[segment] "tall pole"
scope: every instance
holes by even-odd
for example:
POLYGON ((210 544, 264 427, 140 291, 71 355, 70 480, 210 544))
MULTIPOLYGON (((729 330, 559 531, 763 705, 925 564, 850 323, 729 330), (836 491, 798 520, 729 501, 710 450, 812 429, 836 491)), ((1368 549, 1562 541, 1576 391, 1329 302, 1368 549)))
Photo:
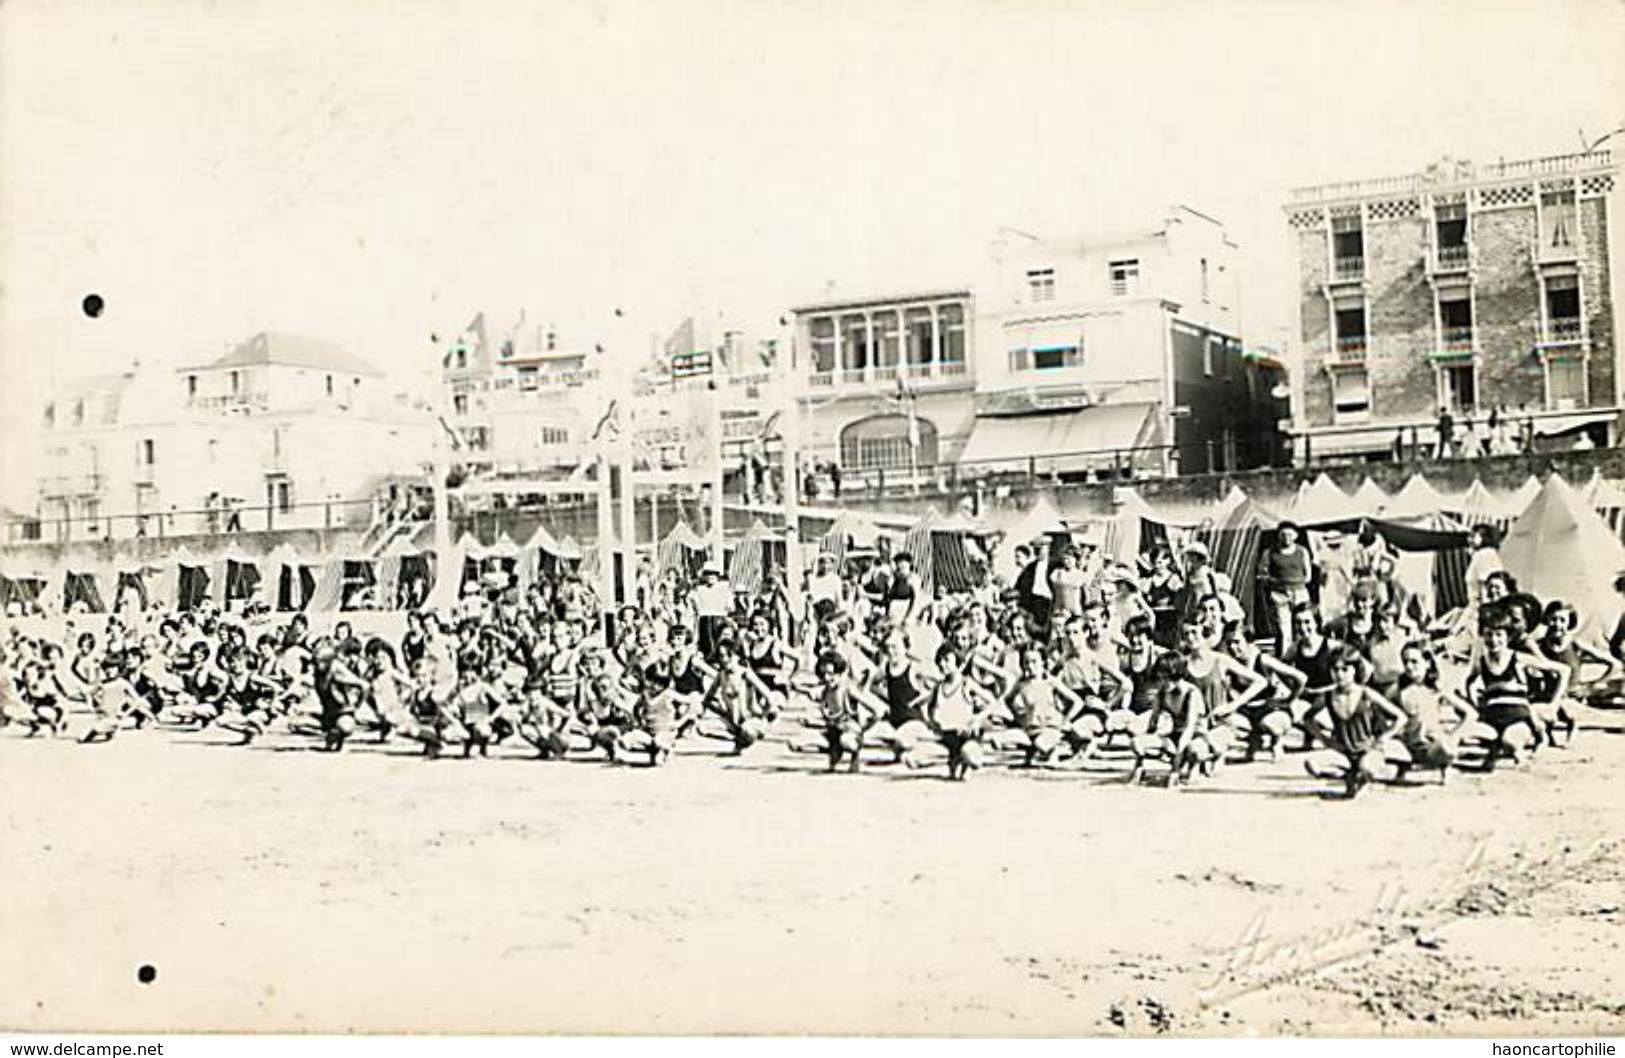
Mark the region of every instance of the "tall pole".
POLYGON ((433 459, 431 468, 433 504, 433 535, 435 559, 435 580, 432 592, 436 605, 441 607, 453 605, 460 587, 461 570, 452 570, 453 561, 449 509, 449 490, 447 481, 450 471, 448 452, 448 439, 441 430, 438 434, 433 450, 433 459))
POLYGON ((710 427, 711 486, 710 519, 712 529, 711 552, 712 562, 721 567, 725 561, 724 534, 725 530, 725 515, 723 489, 725 473, 723 457, 722 416, 720 393, 713 377, 708 383, 703 397, 709 403, 706 411, 710 427))
POLYGON ((619 601, 621 605, 636 605, 637 542, 638 534, 635 519, 634 453, 630 435, 623 434, 620 449, 620 515, 622 558, 621 597, 619 601))
POLYGON ((599 559, 599 583, 597 589, 601 608, 606 618, 614 611, 614 546, 613 509, 611 495, 611 460, 601 441, 601 446, 597 455, 596 477, 597 511, 597 544, 599 559))
POLYGON ((784 507, 786 554, 786 588, 793 617, 798 621, 802 613, 803 570, 800 543, 800 479, 801 413, 796 387, 793 336, 784 349, 783 363, 779 365, 779 386, 782 457, 782 494, 784 507))

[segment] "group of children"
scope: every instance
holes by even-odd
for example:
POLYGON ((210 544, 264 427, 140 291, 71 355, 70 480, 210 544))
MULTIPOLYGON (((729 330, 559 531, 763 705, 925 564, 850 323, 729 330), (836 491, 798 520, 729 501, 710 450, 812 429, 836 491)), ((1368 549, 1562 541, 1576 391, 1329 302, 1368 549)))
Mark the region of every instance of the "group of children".
POLYGON ((1573 609, 1531 599, 1504 570, 1491 575, 1466 635, 1429 639, 1381 592, 1361 583, 1330 622, 1307 600, 1288 607, 1278 643, 1262 644, 1249 636, 1231 600, 1212 593, 1182 599, 1173 620, 1164 611, 1168 556, 1153 557, 1121 592, 1068 580, 1078 563, 1063 550, 1050 608, 1038 614, 1014 590, 927 599, 906 552, 869 569, 839 571, 831 556, 820 556, 798 613, 774 580, 753 598, 733 594, 712 567, 691 580, 662 581, 638 606, 605 615, 578 583, 541 581, 526 591, 471 592, 454 613, 412 612, 400 639, 361 635, 344 619, 316 635, 306 615, 227 615, 209 603, 137 622, 110 617, 102 633, 70 628, 64 644, 11 627, 0 640, 0 723, 26 735, 69 735, 92 744, 151 727, 224 731, 245 745, 274 732, 337 753, 356 740, 406 741, 427 757, 489 755, 495 746, 518 746, 536 757, 596 756, 622 763, 662 765, 686 739, 740 754, 769 739, 824 758, 830 771, 875 767, 942 768, 955 781, 989 765, 1081 768, 1179 787, 1262 756, 1304 751, 1308 771, 1351 797, 1372 781, 1405 782, 1417 770, 1445 774, 1465 757, 1484 769, 1572 739, 1580 688, 1613 675, 1618 659, 1577 639, 1573 609), (1119 604, 1138 595, 1151 603, 1137 610, 1119 604))

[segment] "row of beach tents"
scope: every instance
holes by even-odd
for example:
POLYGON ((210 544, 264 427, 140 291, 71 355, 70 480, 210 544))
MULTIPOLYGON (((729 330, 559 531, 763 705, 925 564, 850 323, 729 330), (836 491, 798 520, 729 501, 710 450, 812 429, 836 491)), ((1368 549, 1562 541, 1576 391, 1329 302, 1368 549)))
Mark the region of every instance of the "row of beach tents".
MULTIPOLYGON (((1437 612, 1464 603, 1468 532, 1475 525, 1492 525, 1504 536, 1503 561, 1536 594, 1567 598, 1589 614, 1613 607, 1612 574, 1625 568, 1625 490, 1600 476, 1574 488, 1555 475, 1498 492, 1477 481, 1459 493, 1443 493, 1418 473, 1391 494, 1367 478, 1351 493, 1324 475, 1304 483, 1288 501, 1264 505, 1234 486, 1215 506, 1183 507, 1153 504, 1131 489, 1118 490, 1116 510, 1110 515, 1064 513, 1043 495, 1028 510, 979 519, 929 509, 917 516, 830 509, 805 510, 801 536, 807 559, 820 550, 842 559, 873 552, 882 539, 913 556, 927 590, 962 591, 981 581, 987 569, 1013 582, 1015 547, 1058 535, 1091 541, 1117 561, 1140 564, 1154 549, 1201 541, 1250 614, 1262 604, 1255 576, 1259 557, 1281 520, 1301 525, 1322 563, 1331 568, 1357 536, 1381 536, 1397 559, 1397 577, 1437 612)), ((45 612, 107 611, 121 605, 194 607, 206 597, 221 605, 260 601, 277 610, 400 609, 448 601, 471 582, 514 584, 524 589, 544 574, 570 570, 593 582, 601 573, 600 549, 539 527, 521 544, 504 535, 486 544, 467 533, 452 546, 458 582, 439 585, 433 548, 420 539, 397 540, 375 557, 357 553, 307 555, 286 544, 255 556, 234 545, 207 556, 180 549, 163 559, 69 560, 43 569, 23 553, 0 557, 0 610, 38 604, 45 612)), ((757 519, 741 536, 725 541, 726 575, 736 590, 755 593, 786 560, 785 533, 757 519)), ((659 542, 641 549, 657 571, 697 572, 709 561, 710 541, 679 521, 659 542)))

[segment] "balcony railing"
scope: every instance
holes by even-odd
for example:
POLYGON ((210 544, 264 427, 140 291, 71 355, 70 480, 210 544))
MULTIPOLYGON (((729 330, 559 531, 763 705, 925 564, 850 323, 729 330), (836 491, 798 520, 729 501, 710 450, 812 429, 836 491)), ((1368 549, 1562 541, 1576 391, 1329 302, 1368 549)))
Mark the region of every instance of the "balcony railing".
POLYGON ((1366 336, 1349 336, 1337 338, 1335 345, 1337 359, 1342 362, 1363 362, 1366 356, 1367 342, 1366 336))
POLYGON ((1468 270, 1470 260, 1470 252, 1467 244, 1440 246, 1435 249, 1434 258, 1434 271, 1439 272, 1456 272, 1468 270))
MULTIPOLYGON (((814 387, 894 385, 899 373, 899 365, 876 365, 866 368, 844 368, 828 371, 814 371, 807 376, 807 385, 814 387)), ((964 360, 901 364, 901 375, 906 381, 914 383, 928 383, 934 380, 952 380, 966 378, 969 373, 968 363, 964 360)))
POLYGON ((1358 281, 1364 278, 1364 260, 1363 256, 1347 256, 1339 257, 1334 260, 1333 276, 1336 281, 1358 281))
POLYGON ((1440 347, 1443 352, 1454 354, 1471 353, 1474 348, 1474 335, 1472 326, 1457 326, 1442 328, 1440 347))
POLYGON ((1549 344, 1564 344, 1580 342, 1583 338, 1583 324, 1579 317, 1573 318, 1560 318, 1548 320, 1545 329, 1545 342, 1549 344))

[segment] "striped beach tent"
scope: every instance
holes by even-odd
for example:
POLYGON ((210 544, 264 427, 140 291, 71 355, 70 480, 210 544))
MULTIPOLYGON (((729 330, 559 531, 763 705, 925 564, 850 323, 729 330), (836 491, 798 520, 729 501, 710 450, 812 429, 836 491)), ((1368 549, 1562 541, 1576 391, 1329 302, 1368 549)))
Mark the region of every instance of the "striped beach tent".
POLYGON ((768 531, 763 522, 757 518, 735 546, 728 570, 729 583, 736 593, 753 594, 760 590, 767 574, 767 551, 768 531))
POLYGON ((656 567, 658 574, 664 575, 670 572, 692 573, 697 562, 702 560, 708 544, 685 521, 679 520, 656 547, 656 567))

